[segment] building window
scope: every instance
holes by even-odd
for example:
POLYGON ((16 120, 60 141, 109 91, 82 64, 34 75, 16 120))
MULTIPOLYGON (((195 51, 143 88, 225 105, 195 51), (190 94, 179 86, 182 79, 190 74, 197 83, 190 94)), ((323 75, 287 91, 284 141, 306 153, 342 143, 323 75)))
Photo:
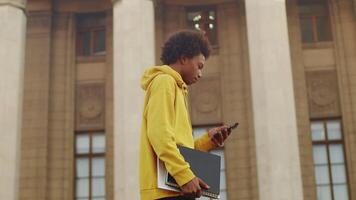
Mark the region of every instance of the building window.
POLYGON ((328 119, 324 120, 311 121, 311 136, 313 144, 313 154, 315 175, 317 190, 317 197, 321 200, 348 200, 348 188, 346 167, 341 122, 339 119, 328 119))
POLYGON ((105 134, 101 132, 94 132, 90 133, 77 133, 75 137, 75 200, 105 200, 105 159, 105 134))
MULTIPOLYGON (((218 148, 211 151, 209 152, 218 155, 221 157, 221 162, 220 181, 220 200, 227 200, 227 194, 226 179, 225 160, 224 152, 224 148, 222 147, 223 148, 218 148)), ((204 126, 202 127, 195 127, 193 128, 193 132, 194 138, 197 138, 201 136, 206 133, 209 129, 216 127, 214 126, 204 126)), ((196 200, 210 200, 210 198, 204 197, 201 197, 196 200)))
POLYGON ((208 38, 212 46, 216 46, 218 45, 217 34, 217 26, 216 13, 216 9, 213 5, 208 7, 190 7, 186 8, 186 14, 189 28, 192 29, 196 30, 203 31, 208 38))
POLYGON ((332 40, 331 27, 329 18, 328 5, 326 0, 321 0, 317 1, 316 0, 312 1, 305 1, 307 2, 301 1, 299 4, 300 28, 301 29, 302 41, 304 43, 311 43, 331 41, 332 40))
POLYGON ((98 14, 82 14, 77 17, 77 29, 76 46, 76 50, 77 56, 82 57, 98 56, 102 56, 106 54, 106 31, 105 14, 100 13, 98 14))

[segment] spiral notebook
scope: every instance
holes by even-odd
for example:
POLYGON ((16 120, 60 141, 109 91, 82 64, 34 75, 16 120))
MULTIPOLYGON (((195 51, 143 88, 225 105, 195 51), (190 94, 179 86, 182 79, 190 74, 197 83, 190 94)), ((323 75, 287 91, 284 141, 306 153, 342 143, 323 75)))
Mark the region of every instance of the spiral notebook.
MULTIPOLYGON (((211 187, 207 190, 203 190, 202 195, 210 198, 219 199, 220 187, 220 172, 221 158, 217 155, 204 152, 181 146, 178 146, 178 148, 183 157, 184 157, 185 161, 189 163, 191 169, 195 175, 201 179, 211 187)), ((158 188, 174 191, 180 191, 178 185, 174 179, 167 171, 164 166, 163 162, 157 159, 157 168, 158 184, 158 188)))

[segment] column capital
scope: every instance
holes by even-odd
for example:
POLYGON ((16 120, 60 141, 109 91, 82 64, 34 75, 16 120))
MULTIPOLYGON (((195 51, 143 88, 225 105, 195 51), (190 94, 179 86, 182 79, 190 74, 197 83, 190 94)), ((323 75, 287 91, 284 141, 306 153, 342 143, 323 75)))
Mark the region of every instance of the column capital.
POLYGON ((0 0, 0 8, 1 6, 5 6, 5 5, 13 7, 18 8, 25 11, 26 5, 26 0, 0 0))

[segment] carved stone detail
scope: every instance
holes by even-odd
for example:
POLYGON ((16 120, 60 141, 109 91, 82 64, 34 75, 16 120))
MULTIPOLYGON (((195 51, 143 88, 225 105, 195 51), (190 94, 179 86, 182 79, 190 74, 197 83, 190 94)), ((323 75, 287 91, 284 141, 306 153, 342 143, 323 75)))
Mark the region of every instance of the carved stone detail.
POLYGON ((104 129, 105 103, 105 91, 104 93, 105 88, 103 83, 88 83, 84 84, 80 84, 77 86, 76 99, 76 130, 100 129, 104 129))
POLYGON ((335 70, 324 70, 322 71, 315 71, 307 72, 307 80, 308 92, 310 116, 313 118, 323 117, 340 116, 339 94, 338 89, 338 84, 335 70))
POLYGON ((190 104, 192 124, 195 125, 203 125, 217 123, 222 123, 222 115, 221 96, 220 79, 219 75, 213 75, 211 76, 202 78, 197 84, 193 85, 190 89, 190 104))

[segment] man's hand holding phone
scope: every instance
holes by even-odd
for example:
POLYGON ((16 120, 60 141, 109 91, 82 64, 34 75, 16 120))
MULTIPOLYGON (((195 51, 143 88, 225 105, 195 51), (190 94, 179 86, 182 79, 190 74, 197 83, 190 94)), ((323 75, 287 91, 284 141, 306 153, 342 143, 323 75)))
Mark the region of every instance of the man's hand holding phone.
POLYGON ((208 134, 211 140, 215 145, 220 147, 224 145, 224 142, 231 133, 232 129, 236 128, 238 125, 238 123, 234 123, 229 126, 227 125, 222 126, 213 128, 208 131, 208 134))

